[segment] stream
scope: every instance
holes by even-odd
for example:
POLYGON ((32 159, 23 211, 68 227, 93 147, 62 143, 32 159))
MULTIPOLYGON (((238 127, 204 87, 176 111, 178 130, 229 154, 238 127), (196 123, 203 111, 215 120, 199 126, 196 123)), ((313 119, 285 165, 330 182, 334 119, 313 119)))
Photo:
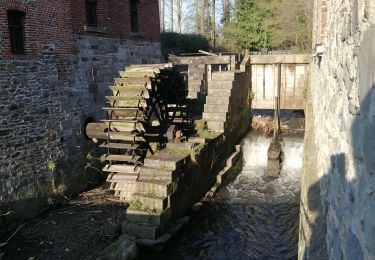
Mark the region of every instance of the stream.
POLYGON ((141 259, 269 259, 297 259, 297 254, 299 214, 300 173, 302 165, 303 143, 303 136, 293 136, 283 137, 282 146, 284 155, 280 178, 272 179, 265 176, 267 163, 267 152, 271 139, 258 135, 250 134, 242 141, 243 157, 243 168, 236 180, 224 187, 212 198, 204 204, 201 210, 190 214, 191 222, 170 242, 162 253, 154 255, 144 255, 141 259))

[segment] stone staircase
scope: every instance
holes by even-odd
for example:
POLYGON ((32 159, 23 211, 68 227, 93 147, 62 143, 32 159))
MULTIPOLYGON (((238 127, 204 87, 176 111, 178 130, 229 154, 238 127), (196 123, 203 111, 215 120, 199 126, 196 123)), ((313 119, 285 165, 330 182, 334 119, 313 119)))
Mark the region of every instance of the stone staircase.
POLYGON ((206 64, 190 64, 188 72, 188 100, 190 98, 189 109, 196 117, 202 114, 204 109, 205 99, 206 93, 205 84, 206 68, 206 64))
POLYGON ((172 213, 173 195, 177 188, 177 182, 182 174, 181 169, 185 159, 189 154, 186 144, 178 143, 170 143, 166 148, 153 156, 145 159, 144 166, 140 169, 140 173, 138 179, 135 184, 135 190, 133 194, 127 210, 127 222, 123 225, 124 231, 130 236, 144 239, 155 240, 169 228, 172 218, 172 213))
POLYGON ((220 132, 224 132, 231 118, 230 115, 230 104, 233 102, 230 102, 233 95, 232 91, 235 74, 235 72, 229 71, 225 71, 221 72, 213 72, 212 77, 208 79, 208 93, 206 97, 206 101, 204 106, 203 119, 207 121, 207 125, 210 130, 220 132))
POLYGON ((190 66, 189 64, 188 77, 188 86, 189 90, 188 94, 188 98, 193 99, 197 99, 198 97, 198 93, 202 93, 204 91, 203 86, 203 82, 205 75, 205 64, 191 64, 190 66))

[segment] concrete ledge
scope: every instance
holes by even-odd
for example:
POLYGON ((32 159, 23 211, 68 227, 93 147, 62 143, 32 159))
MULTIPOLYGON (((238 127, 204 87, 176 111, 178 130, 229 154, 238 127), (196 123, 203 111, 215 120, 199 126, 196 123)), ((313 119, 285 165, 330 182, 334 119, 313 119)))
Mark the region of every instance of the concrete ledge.
POLYGON ((106 28, 101 27, 97 27, 89 26, 85 25, 84 28, 85 31, 88 32, 98 33, 102 34, 106 33, 106 28))
POLYGON ((312 55, 308 54, 297 54, 295 55, 256 55, 250 56, 250 63, 253 64, 265 64, 284 63, 288 63, 293 64, 298 63, 307 64, 311 63, 312 59, 312 55))
POLYGON ((237 175, 241 169, 235 169, 239 166, 236 165, 241 162, 240 161, 242 154, 241 147, 240 145, 236 145, 236 150, 227 160, 226 166, 225 166, 223 170, 220 171, 216 178, 216 182, 213 186, 210 191, 206 193, 206 197, 212 197, 223 184, 227 183, 237 176, 237 175))

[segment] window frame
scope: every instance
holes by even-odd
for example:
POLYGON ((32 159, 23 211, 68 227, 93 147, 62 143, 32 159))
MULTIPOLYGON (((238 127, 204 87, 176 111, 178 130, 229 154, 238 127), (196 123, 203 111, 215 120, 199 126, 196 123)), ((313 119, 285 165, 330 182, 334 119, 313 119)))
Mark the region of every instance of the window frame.
POLYGON ((130 2, 130 26, 131 32, 138 33, 139 31, 139 24, 138 7, 138 0, 129 0, 130 2))
POLYGON ((11 54, 16 55, 22 55, 26 54, 26 50, 25 45, 26 47, 25 27, 26 13, 18 10, 16 10, 10 9, 12 10, 7 10, 7 18, 9 34, 11 54))
POLYGON ((86 20, 86 25, 89 27, 93 27, 97 28, 98 27, 98 23, 97 6, 97 0, 85 0, 85 4, 86 20))

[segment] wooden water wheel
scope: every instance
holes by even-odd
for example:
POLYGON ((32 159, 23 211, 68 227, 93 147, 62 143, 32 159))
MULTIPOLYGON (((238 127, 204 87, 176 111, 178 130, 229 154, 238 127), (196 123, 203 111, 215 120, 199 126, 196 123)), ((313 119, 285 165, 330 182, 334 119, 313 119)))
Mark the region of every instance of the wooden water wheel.
POLYGON ((120 77, 115 79, 115 85, 110 87, 113 95, 106 97, 108 106, 102 108, 108 113, 108 119, 102 120, 105 125, 100 125, 100 134, 93 134, 93 127, 98 128, 98 124, 89 124, 87 128, 88 136, 106 140, 100 146, 105 152, 100 159, 107 162, 102 171, 108 172, 107 181, 111 183, 110 189, 115 191, 115 195, 126 200, 134 191, 135 183, 139 174, 139 168, 142 167, 144 158, 159 149, 163 149, 168 140, 167 133, 169 129, 183 128, 182 125, 192 124, 186 109, 186 102, 187 90, 182 76, 171 64, 160 64, 158 65, 134 65, 127 68, 124 72, 120 72, 120 77))

